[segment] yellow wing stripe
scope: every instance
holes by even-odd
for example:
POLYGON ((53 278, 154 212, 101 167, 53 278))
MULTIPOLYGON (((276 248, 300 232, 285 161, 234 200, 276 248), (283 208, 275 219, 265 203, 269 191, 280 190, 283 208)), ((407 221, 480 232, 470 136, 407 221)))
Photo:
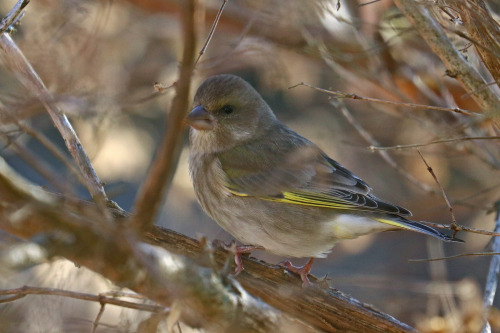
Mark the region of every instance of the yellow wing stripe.
MULTIPOLYGON (((307 193, 287 192, 283 192, 281 197, 260 197, 260 199, 277 202, 310 206, 326 208, 341 209, 369 210, 373 210, 369 208, 363 208, 363 206, 353 204, 348 201, 340 199, 327 195, 307 193)), ((227 188, 232 194, 243 197, 248 197, 249 195, 240 192, 230 187, 227 188)))
POLYGON ((378 218, 373 219, 379 222, 395 226, 401 228, 411 230, 415 230, 402 223, 393 220, 378 218))
POLYGON ((291 192, 283 192, 283 198, 278 198, 278 201, 295 204, 301 204, 311 206, 327 208, 346 209, 360 208, 360 206, 351 204, 347 201, 342 200, 329 196, 304 194, 291 192))

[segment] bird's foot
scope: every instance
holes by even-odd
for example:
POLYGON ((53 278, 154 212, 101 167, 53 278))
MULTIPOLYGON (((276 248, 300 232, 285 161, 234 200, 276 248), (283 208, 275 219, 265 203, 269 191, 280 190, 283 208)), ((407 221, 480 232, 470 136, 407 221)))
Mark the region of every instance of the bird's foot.
POLYGON ((308 274, 309 274, 313 264, 314 258, 310 258, 308 262, 305 265, 301 266, 294 266, 290 261, 286 261, 280 264, 283 266, 289 271, 298 274, 301 278, 302 282, 302 287, 305 288, 310 286, 311 284, 310 279, 309 281, 308 274))
POLYGON ((250 253, 255 250, 261 250, 265 249, 261 246, 245 245, 237 246, 234 240, 229 244, 217 240, 213 243, 215 244, 234 254, 234 261, 236 265, 235 271, 235 275, 240 274, 244 269, 241 256, 246 253, 250 253))

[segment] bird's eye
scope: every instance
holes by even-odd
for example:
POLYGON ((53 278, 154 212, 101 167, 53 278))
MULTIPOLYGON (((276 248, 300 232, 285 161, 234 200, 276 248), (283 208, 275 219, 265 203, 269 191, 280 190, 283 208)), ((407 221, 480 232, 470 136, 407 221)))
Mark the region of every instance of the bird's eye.
POLYGON ((223 106, 221 110, 226 114, 230 114, 234 111, 233 106, 229 105, 224 105, 226 106, 223 106))

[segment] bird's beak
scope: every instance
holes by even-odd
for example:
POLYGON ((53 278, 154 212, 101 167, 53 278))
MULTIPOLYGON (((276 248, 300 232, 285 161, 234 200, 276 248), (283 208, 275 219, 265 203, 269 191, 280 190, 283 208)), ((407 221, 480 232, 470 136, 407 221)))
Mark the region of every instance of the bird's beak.
POLYGON ((198 130, 210 130, 214 128, 215 119, 203 106, 199 105, 195 107, 191 111, 186 118, 186 123, 190 126, 198 130))

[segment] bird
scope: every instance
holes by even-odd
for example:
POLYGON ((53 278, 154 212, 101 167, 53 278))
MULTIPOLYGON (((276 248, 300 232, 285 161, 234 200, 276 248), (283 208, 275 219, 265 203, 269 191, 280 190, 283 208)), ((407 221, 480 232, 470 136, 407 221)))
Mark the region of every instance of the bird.
POLYGON ((311 258, 303 267, 296 267, 289 260, 283 264, 287 269, 300 275, 304 286, 311 285, 308 276, 315 258, 325 257, 338 242, 375 232, 393 230, 408 230, 426 234, 447 242, 463 242, 458 239, 444 234, 429 226, 409 219, 411 211, 376 197, 367 183, 327 155, 314 143, 294 131, 278 120, 270 107, 253 87, 240 77, 230 74, 219 74, 208 78, 200 85, 195 94, 192 109, 186 117, 186 122, 190 127, 189 139, 190 143, 189 170, 196 197, 204 212, 245 246, 235 247, 236 274, 243 270, 241 255, 258 248, 280 256, 296 258, 311 258))

